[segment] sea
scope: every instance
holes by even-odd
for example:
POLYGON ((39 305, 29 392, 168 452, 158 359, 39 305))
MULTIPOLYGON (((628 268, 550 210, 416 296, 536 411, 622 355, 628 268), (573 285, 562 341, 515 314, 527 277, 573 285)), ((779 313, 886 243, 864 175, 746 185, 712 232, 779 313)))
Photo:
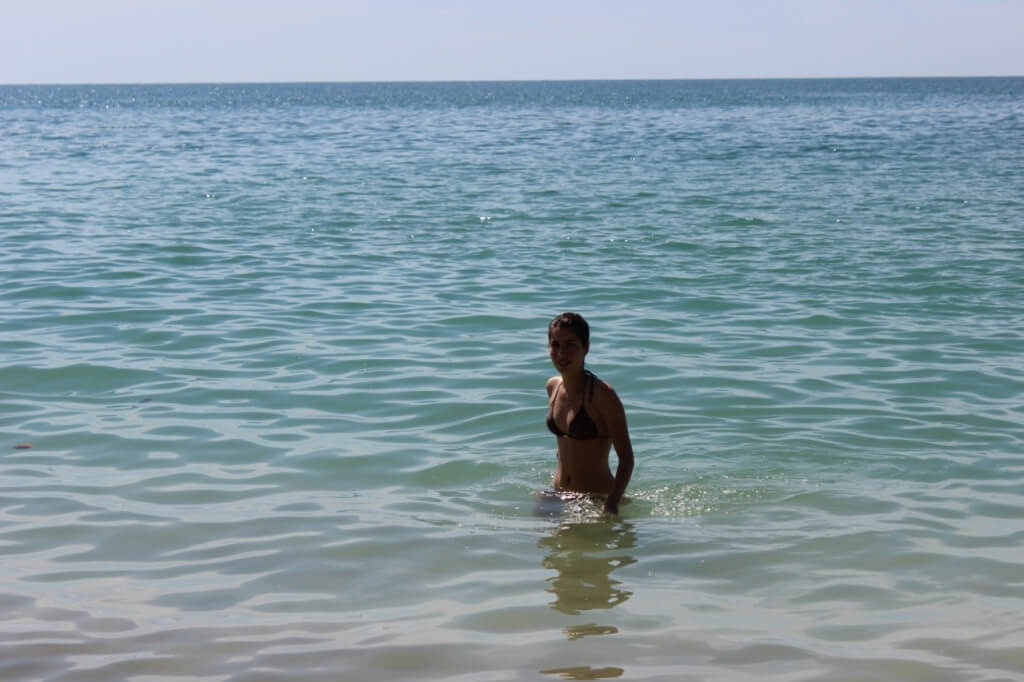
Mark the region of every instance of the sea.
POLYGON ((2 86, 0 102, 0 678, 5 682, 243 682, 584 680, 986 682, 1024 680, 1024 78, 2 86), (592 327, 587 366, 615 388, 624 405, 637 464, 619 516, 604 516, 599 498, 550 495, 556 440, 546 429, 547 321, 566 310, 584 314, 592 327))

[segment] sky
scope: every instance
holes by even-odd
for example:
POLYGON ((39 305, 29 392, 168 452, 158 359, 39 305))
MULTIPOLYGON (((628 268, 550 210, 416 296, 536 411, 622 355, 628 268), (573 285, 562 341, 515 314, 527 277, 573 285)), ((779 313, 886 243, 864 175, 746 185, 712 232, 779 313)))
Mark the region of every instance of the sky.
POLYGON ((1024 0, 411 0, 0 0, 0 83, 105 83, 653 79, 963 76, 1024 75, 1024 0))

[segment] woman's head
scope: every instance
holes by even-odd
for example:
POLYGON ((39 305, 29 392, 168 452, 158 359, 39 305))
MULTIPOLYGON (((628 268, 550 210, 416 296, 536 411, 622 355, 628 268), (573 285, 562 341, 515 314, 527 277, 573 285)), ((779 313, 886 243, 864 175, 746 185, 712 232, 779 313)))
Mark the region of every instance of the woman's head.
POLYGON ((555 317, 549 324, 548 332, 549 352, 552 362, 560 372, 571 371, 575 369, 582 369, 585 356, 589 350, 589 326, 583 317, 575 313, 568 312, 555 317))
POLYGON ((567 329, 573 332, 579 340, 582 346, 586 349, 589 347, 589 326, 587 322, 581 315, 571 312, 566 312, 557 316, 549 322, 548 332, 549 342, 554 331, 560 329, 567 329))

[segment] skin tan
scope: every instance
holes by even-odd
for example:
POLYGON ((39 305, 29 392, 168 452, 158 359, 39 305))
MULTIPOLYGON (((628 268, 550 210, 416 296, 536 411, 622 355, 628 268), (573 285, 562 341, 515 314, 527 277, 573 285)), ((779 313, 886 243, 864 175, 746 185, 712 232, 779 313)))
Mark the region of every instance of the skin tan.
POLYGON ((549 351, 552 362, 559 374, 550 378, 546 385, 549 403, 556 423, 561 431, 566 432, 582 402, 603 437, 591 440, 578 440, 563 436, 557 438, 557 464, 553 484, 556 489, 575 492, 602 494, 606 496, 604 507, 605 513, 618 514, 618 506, 632 475, 634 459, 624 408, 615 391, 608 383, 600 380, 595 381, 592 400, 589 389, 584 393, 587 383, 584 367, 584 359, 589 350, 570 328, 556 327, 549 332, 549 351), (613 445, 618 458, 616 474, 612 475, 609 466, 609 454, 613 445))

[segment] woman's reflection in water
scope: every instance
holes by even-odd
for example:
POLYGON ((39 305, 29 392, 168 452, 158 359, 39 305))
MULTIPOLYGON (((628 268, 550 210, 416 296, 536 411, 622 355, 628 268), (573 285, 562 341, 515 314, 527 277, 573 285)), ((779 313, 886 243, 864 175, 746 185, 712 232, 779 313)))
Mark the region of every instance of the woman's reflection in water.
MULTIPOLYGON (((551 608, 568 615, 580 615, 586 611, 611 608, 626 601, 633 593, 620 587, 621 582, 610 575, 616 569, 636 562, 629 552, 635 547, 636 534, 631 523, 620 518, 616 519, 575 523, 563 523, 550 535, 542 537, 538 544, 546 553, 542 565, 558 573, 546 581, 550 583, 548 591, 555 595, 551 608)), ((616 633, 618 628, 593 624, 566 627, 565 632, 571 640, 589 635, 616 633)))

